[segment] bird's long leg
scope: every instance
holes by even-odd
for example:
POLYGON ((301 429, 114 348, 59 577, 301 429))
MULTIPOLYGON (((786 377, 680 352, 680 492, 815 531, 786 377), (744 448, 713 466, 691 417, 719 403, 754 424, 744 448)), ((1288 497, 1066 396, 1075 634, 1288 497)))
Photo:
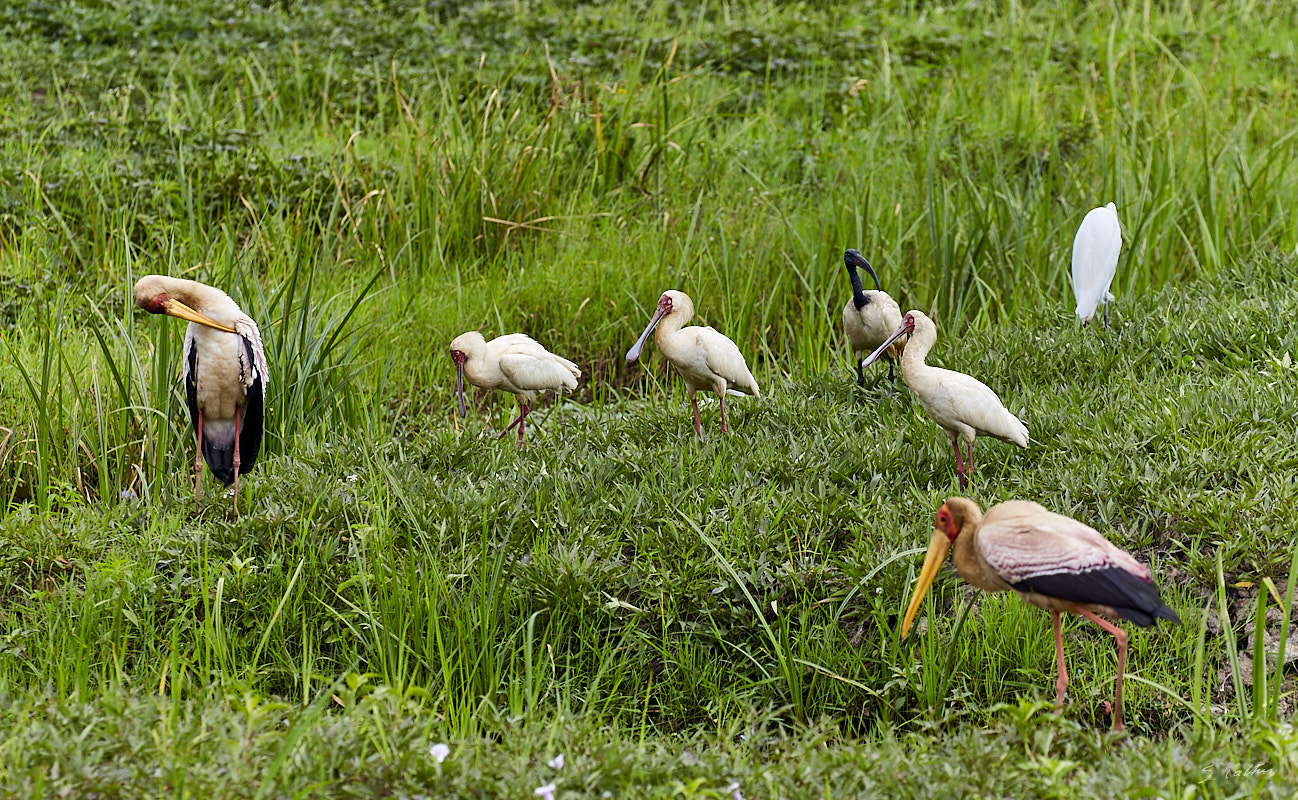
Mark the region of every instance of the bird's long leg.
POLYGON ((521 412, 518 431, 518 442, 517 446, 520 451, 523 447, 525 426, 525 418, 530 410, 530 406, 520 400, 521 412))
POLYGON ((1077 607, 1077 612, 1101 627, 1114 636, 1118 651, 1113 722, 1113 730, 1117 731, 1124 730, 1122 703, 1122 688, 1128 642, 1128 635, 1123 629, 1100 617, 1094 613, 1082 607, 1077 607))
POLYGON ((1052 611, 1052 621, 1055 637, 1057 661, 1056 700, 1056 714, 1061 712, 1064 704, 1066 689, 1069 682, 1069 678, 1066 666, 1062 640, 1061 615, 1059 611, 1052 611))
POLYGON ((1104 324, 1107 329, 1109 326, 1108 301, 1104 302, 1104 324))
POLYGON ((235 412, 235 429, 233 458, 234 492, 234 507, 236 518, 238 514, 238 480, 241 462, 239 445, 240 443, 239 428, 242 415, 240 406, 236 405, 235 412))
POLYGON ((697 436, 702 437, 701 424, 697 402, 696 393, 691 388, 690 395, 690 400, 693 411, 695 432, 697 436))
POLYGON ((966 469, 967 473, 972 474, 974 468, 973 455, 973 450, 974 440, 968 440, 968 457, 966 463, 966 469))
POLYGON ((519 402, 520 414, 504 429, 498 435, 498 439, 502 438, 522 422, 525 412, 523 412, 524 405, 521 400, 519 402))
POLYGON ((894 372, 895 360, 891 358, 888 359, 889 368, 888 379, 890 383, 895 383, 895 374, 894 372))
POLYGON ((856 358, 854 353, 854 358, 856 363, 857 379, 857 386, 864 386, 865 382, 865 378, 862 366, 861 365, 863 359, 856 358))
POLYGON ((202 446, 202 433, 203 417, 201 408, 199 408, 198 413, 196 429, 197 435, 197 443, 194 469, 195 475, 195 509, 197 513, 201 493, 202 446))
POLYGON ((966 482, 965 477, 965 467, 963 461, 962 454, 959 445, 959 440, 954 434, 951 438, 951 442, 954 449, 957 460, 957 474, 961 487, 964 488, 966 482))
POLYGON ((723 433, 729 432, 728 431, 725 408, 725 392, 723 389, 719 394, 721 417, 721 429, 723 433))

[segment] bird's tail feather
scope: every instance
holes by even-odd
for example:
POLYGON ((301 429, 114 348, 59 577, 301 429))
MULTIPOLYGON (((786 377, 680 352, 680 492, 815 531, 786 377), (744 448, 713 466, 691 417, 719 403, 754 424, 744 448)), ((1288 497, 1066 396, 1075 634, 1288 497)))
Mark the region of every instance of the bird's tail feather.
POLYGON ((204 460, 212 474, 226 486, 230 486, 234 481, 233 447, 222 447, 214 445, 208 441, 204 441, 202 449, 204 460))

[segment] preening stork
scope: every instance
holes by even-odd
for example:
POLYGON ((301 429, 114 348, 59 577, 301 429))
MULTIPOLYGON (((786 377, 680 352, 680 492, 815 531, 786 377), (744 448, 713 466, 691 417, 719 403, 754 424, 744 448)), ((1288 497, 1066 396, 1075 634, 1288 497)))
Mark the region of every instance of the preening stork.
POLYGON ((637 360, 650 333, 655 332, 655 341, 659 350, 685 380, 693 410, 696 435, 703 436, 697 403, 696 390, 714 391, 720 400, 721 424, 722 432, 728 432, 725 407, 726 392, 760 397, 760 391, 740 351, 733 341, 710 327, 698 326, 684 327, 694 314, 693 301, 681 291, 669 290, 662 294, 655 311, 643 332, 626 355, 628 365, 637 360))
POLYGON ((496 437, 503 438, 513 427, 518 426, 518 449, 523 447, 525 419, 535 402, 537 392, 547 390, 559 393, 564 389, 575 390, 582 371, 575 364, 550 352, 534 340, 523 334, 502 335, 488 342, 477 330, 460 334, 451 342, 450 349, 457 370, 456 389, 458 410, 461 416, 468 414, 464 398, 464 383, 466 379, 475 386, 487 389, 499 389, 515 394, 521 414, 496 437))
POLYGON ((213 475, 226 486, 234 485, 234 506, 238 509, 238 475, 252 471, 260 451, 268 371, 258 327, 224 291, 198 282, 159 275, 149 275, 138 279, 133 292, 136 305, 152 314, 164 314, 189 321, 183 347, 183 376, 186 398, 198 443, 194 466, 196 509, 201 495, 201 468, 204 459, 213 475))
POLYGON ((948 497, 937 513, 930 545, 902 624, 902 639, 907 636, 913 620, 949 549, 958 571, 966 581, 987 592, 1015 591, 1023 601, 1051 612, 1057 656, 1056 713, 1062 710, 1068 679, 1063 650, 1060 614, 1065 612, 1083 616, 1114 636, 1117 647, 1117 671, 1112 729, 1123 730, 1122 689, 1128 641, 1126 631, 1102 618, 1125 619, 1141 627, 1153 626, 1159 618, 1180 624, 1179 616, 1161 600, 1150 569, 1082 522, 1054 513, 1033 502, 1009 501, 993 506, 984 515, 977 504, 968 498, 948 497))
POLYGON ((1072 257, 1072 282, 1077 305, 1075 312, 1084 325, 1093 317, 1099 303, 1104 302, 1104 323, 1108 326, 1108 304, 1115 299, 1109 290, 1114 277, 1121 248, 1121 229, 1114 202, 1103 207, 1092 209, 1084 218, 1075 236, 1072 257))
MULTIPOLYGON (((853 289, 853 295, 844 308, 842 316, 843 330, 853 354, 857 370, 857 385, 864 385, 864 373, 861 364, 864 355, 877 348, 900 326, 902 318, 899 306, 895 300, 882 290, 877 275, 868 261, 856 249, 846 249, 844 259, 853 289), (858 268, 866 270, 872 278, 877 290, 864 291, 858 268)), ((900 356, 904 343, 898 339, 887 353, 890 381, 894 379, 894 363, 900 356)))
POLYGON ((904 381, 931 418, 945 430, 954 449, 957 461, 957 474, 962 488, 966 482, 966 474, 973 470, 972 448, 976 435, 990 436, 1026 448, 1030 442, 1027 427, 1006 409, 996 394, 983 383, 966 374, 927 365, 924 360, 936 341, 936 326, 926 315, 916 309, 907 313, 898 329, 862 363, 865 367, 877 360, 901 335, 910 335, 901 359, 901 370, 904 381), (959 444, 961 438, 968 444, 968 462, 966 467, 959 444))

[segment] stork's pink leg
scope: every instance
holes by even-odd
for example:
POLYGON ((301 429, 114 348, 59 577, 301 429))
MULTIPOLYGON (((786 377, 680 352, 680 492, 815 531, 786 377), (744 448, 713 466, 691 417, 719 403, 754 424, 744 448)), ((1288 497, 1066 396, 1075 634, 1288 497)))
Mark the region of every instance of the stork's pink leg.
POLYGON ((201 407, 198 411, 197 424, 196 428, 197 432, 197 443, 194 469, 195 473, 195 508, 197 513, 201 494, 202 445, 202 423, 203 417, 201 407))
POLYGON ((1066 689, 1070 680, 1066 667, 1062 641, 1061 620, 1061 615, 1059 611, 1052 611, 1052 621, 1055 637, 1057 661, 1056 702, 1056 714, 1060 713, 1064 704, 1066 689))
POLYGON ((524 442, 525 418, 530 410, 530 406, 520 402, 521 408, 521 413, 519 421, 518 436, 517 448, 521 450, 524 442))
POLYGON ((238 481, 241 463, 239 446, 240 440, 239 432, 241 417, 241 407, 236 404, 235 411, 235 429, 233 459, 234 493, 234 507, 236 518, 238 514, 238 481))
POLYGON ((972 439, 968 444, 968 456, 966 466, 967 473, 971 475, 974 469, 973 450, 974 441, 972 439))
POLYGON ((721 419, 721 429, 723 433, 728 432, 725 407, 725 395, 724 391, 719 394, 721 419))
POLYGON ((701 422, 695 393, 691 392, 690 399, 694 417, 694 425, 697 436, 702 437, 701 422))
POLYGON ((951 442, 955 451, 955 455, 957 459, 957 473, 960 484, 962 488, 966 485, 965 475, 965 468, 960 447, 958 438, 952 436, 951 442))
POLYGON ((1118 653, 1113 722, 1113 730, 1118 731, 1124 730, 1122 703, 1122 688, 1128 642, 1128 636, 1124 630, 1086 609, 1079 606, 1077 612, 1113 635, 1118 649, 1118 653))

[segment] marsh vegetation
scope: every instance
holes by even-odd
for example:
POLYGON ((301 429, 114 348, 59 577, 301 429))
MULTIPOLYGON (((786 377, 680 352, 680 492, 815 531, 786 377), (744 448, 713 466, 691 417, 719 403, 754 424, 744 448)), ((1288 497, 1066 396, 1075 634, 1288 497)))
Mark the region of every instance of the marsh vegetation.
POLYGON ((1294 574, 1298 208, 1298 9, 1260 0, 769 3, 394 2, 4 4, 0 20, 0 792, 20 796, 525 796, 553 781, 560 796, 730 797, 827 796, 1289 796, 1298 775, 1292 671, 1262 652, 1285 640, 1294 574), (1111 639, 1076 622, 1066 628, 1074 677, 1064 715, 1049 714, 1054 662, 1048 615, 1003 596, 973 600, 953 574, 939 575, 920 635, 900 644, 895 631, 937 506, 956 489, 947 442, 899 383, 858 387, 836 324, 849 294, 843 248, 864 252, 893 296, 939 321, 932 363, 976 373, 1031 429, 1031 449, 981 444, 976 500, 1031 499, 1090 524, 1151 563, 1183 626, 1132 632, 1127 689, 1128 740, 1105 734, 1114 667, 1111 639), (263 461, 241 486, 242 517, 216 496, 192 514, 192 437, 178 381, 182 327, 135 311, 129 286, 150 271, 221 285, 260 323, 272 375, 263 461), (621 359, 666 288, 689 292, 702 319, 739 343, 764 395, 727 406, 734 435, 694 437, 683 386, 657 359, 628 370, 621 359), (489 335, 522 330, 584 368, 578 396, 538 410, 523 451, 493 437, 512 417, 513 398, 479 393, 456 423, 449 340, 479 327, 489 335), (1076 328, 1068 279, 1071 238, 1086 210, 1114 200, 1125 228, 1110 328, 1076 328))

